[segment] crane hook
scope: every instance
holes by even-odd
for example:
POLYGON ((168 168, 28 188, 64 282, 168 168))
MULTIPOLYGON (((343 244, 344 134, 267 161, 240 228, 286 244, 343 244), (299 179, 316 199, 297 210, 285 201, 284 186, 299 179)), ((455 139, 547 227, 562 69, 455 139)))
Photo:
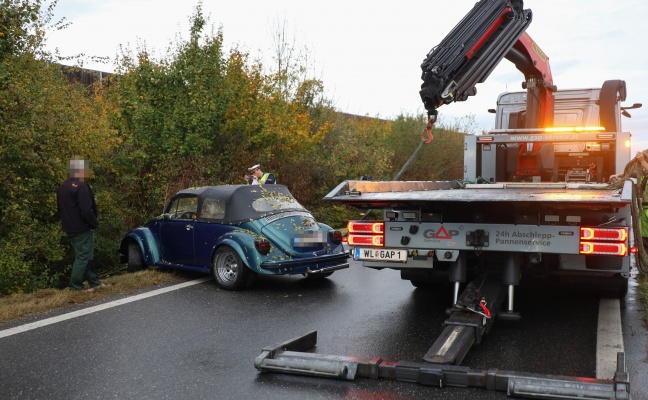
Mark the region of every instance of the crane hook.
POLYGON ((436 120, 436 113, 435 115, 431 115, 429 119, 426 127, 424 131, 427 137, 427 139, 425 139, 422 134, 421 136, 421 140, 425 140, 425 144, 429 143, 433 140, 433 136, 431 132, 432 128, 433 125, 436 120))

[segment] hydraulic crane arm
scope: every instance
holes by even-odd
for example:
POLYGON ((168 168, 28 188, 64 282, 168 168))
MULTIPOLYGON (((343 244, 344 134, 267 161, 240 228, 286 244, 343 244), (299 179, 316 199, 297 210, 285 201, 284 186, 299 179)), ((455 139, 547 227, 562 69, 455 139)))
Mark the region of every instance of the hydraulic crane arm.
POLYGON ((529 92, 527 108, 526 127, 537 127, 550 125, 553 120, 553 91, 555 91, 547 57, 525 32, 532 19, 532 10, 523 10, 523 0, 480 0, 473 8, 438 45, 430 51, 421 66, 423 83, 420 92, 421 98, 430 117, 435 120, 438 106, 456 101, 463 101, 476 93, 475 85, 484 81, 503 58, 508 58, 525 76, 525 86, 529 92))

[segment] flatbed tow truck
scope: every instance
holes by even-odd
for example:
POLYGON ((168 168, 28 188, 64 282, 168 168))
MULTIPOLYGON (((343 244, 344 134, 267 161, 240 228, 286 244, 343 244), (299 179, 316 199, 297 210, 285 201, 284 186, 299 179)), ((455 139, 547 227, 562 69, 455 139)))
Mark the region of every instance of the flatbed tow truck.
POLYGON ((515 289, 522 277, 550 282, 579 282, 613 296, 625 297, 630 272, 643 248, 636 229, 642 197, 636 179, 608 182, 608 176, 622 170, 630 161, 630 133, 621 131, 621 115, 641 106, 620 107, 627 94, 624 80, 605 81, 601 88, 558 91, 553 83, 547 57, 525 31, 532 19, 531 10, 524 10, 521 0, 481 0, 424 60, 421 97, 429 116, 428 133, 440 106, 476 95, 475 84, 483 82, 502 59, 510 59, 525 76, 524 92, 502 94, 498 100, 495 129, 487 134, 464 137, 464 179, 455 181, 344 181, 324 198, 366 210, 382 210, 382 219, 349 221, 348 243, 355 258, 368 268, 399 270, 403 279, 424 290, 435 290, 450 283, 454 288, 444 330, 423 357, 423 362, 391 362, 376 358, 363 358, 310 353, 318 340, 316 331, 267 348, 254 360, 258 370, 351 380, 359 377, 405 381, 434 386, 478 387, 507 393, 515 398, 570 399, 630 399, 629 380, 623 353, 618 353, 616 373, 608 379, 547 375, 489 369, 477 370, 460 365, 472 346, 481 342, 497 320, 516 321, 522 317, 515 309, 515 289))

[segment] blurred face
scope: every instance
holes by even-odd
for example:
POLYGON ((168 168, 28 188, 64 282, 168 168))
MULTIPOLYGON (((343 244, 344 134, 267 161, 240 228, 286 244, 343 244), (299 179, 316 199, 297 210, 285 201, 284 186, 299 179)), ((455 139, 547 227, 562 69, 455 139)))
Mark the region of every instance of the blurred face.
POLYGON ((252 175, 257 177, 258 178, 262 177, 262 173, 260 169, 261 168, 255 168, 251 173, 252 175))
POLYGON ((81 159, 71 159, 69 166, 70 173, 70 177, 79 179, 79 180, 83 181, 87 178, 89 174, 88 169, 88 161, 81 159))

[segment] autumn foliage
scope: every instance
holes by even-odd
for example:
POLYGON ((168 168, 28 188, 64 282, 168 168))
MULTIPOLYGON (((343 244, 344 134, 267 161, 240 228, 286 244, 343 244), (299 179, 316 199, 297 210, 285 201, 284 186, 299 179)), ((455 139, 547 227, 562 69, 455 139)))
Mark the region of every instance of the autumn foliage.
MULTIPOLYGON (((391 180, 417 146, 426 121, 423 115, 401 116, 393 120, 353 116, 338 112, 324 96, 324 82, 305 76, 300 64, 282 62, 274 69, 250 58, 249 54, 236 49, 224 52, 222 31, 210 32, 199 5, 190 19, 191 27, 187 41, 178 39, 162 59, 153 59, 145 47, 133 52, 124 49, 116 62, 116 73, 90 86, 68 79, 54 56, 43 50, 46 27, 62 27, 50 24, 51 9, 41 10, 42 0, 3 0, 0 15, 0 290, 4 294, 65 285, 73 257, 56 210, 55 189, 67 177, 66 164, 74 154, 91 160, 92 185, 100 211, 95 260, 100 273, 120 268, 116 252, 123 233, 161 212, 166 201, 181 188, 206 185, 241 184, 247 167, 258 163, 278 178, 320 221, 339 227, 359 212, 322 201, 323 196, 344 180, 370 176, 374 179, 391 180)), ((434 132, 436 140, 425 149, 402 179, 456 179, 461 178, 463 135, 453 129, 434 132)))

